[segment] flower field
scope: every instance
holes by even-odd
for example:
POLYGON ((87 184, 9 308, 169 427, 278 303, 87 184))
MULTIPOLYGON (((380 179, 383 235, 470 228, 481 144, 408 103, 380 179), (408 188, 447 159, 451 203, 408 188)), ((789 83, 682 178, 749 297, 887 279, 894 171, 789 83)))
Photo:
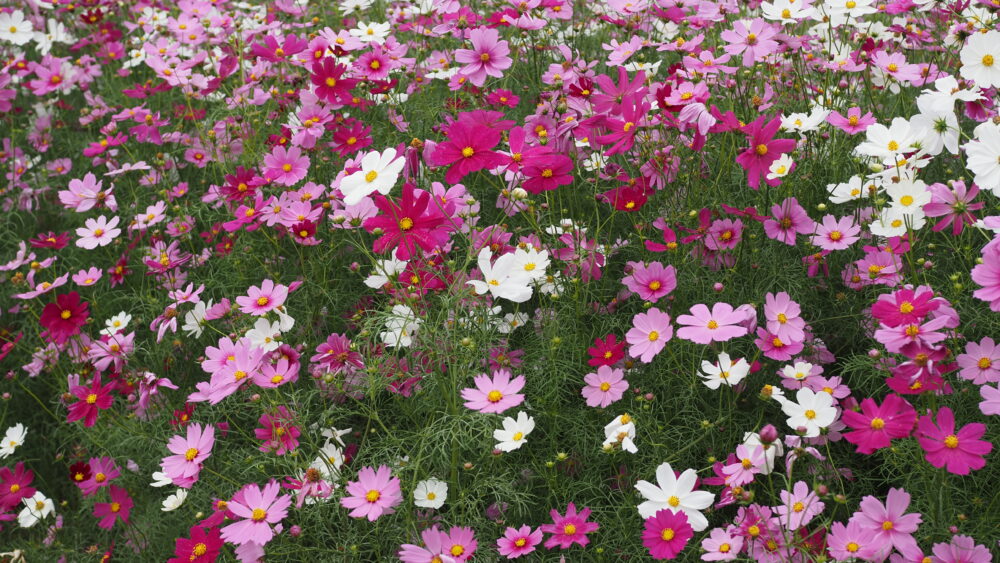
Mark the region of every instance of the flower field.
POLYGON ((689 561, 987 563, 1000 553, 1000 250, 1000 3, 995 0, 558 0, 460 1, 0 0, 0 562, 302 562, 689 561))

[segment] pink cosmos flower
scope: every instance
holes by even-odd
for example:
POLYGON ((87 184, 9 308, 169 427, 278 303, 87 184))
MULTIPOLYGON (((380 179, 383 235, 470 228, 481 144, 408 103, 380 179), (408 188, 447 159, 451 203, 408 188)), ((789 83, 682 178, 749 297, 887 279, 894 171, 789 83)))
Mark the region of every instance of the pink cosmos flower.
POLYGON ((851 135, 863 132, 871 125, 877 122, 870 111, 862 116, 860 108, 855 106, 848 109, 846 117, 836 111, 831 111, 826 120, 830 124, 851 135))
POLYGON ((979 403, 979 407, 982 413, 986 415, 1000 415, 1000 388, 987 385, 982 385, 979 390, 983 401, 979 403))
POLYGON ((429 563, 435 561, 443 563, 454 563, 455 559, 449 554, 449 546, 445 543, 449 538, 447 534, 440 530, 435 526, 425 529, 421 533, 422 546, 411 544, 404 544, 400 546, 399 557, 403 563, 429 563))
POLYGON ((302 431, 293 423, 294 415, 283 405, 277 407, 276 412, 263 414, 258 421, 261 427, 254 430, 256 438, 264 442, 258 449, 263 452, 268 452, 272 451, 279 456, 296 449, 299 443, 298 438, 302 431))
POLYGON ((292 147, 288 149, 281 145, 276 145, 270 154, 264 157, 265 177, 279 184, 286 186, 292 186, 305 177, 310 164, 308 156, 302 155, 300 147, 292 147))
POLYGON ((730 304, 718 302, 712 305, 711 312, 705 304, 697 304, 692 307, 689 315, 681 315, 677 317, 677 323, 685 326, 677 330, 677 337, 700 344, 708 344, 712 342, 723 342, 746 335, 748 332, 747 328, 741 325, 745 318, 745 314, 734 309, 730 304))
POLYGON ((119 518, 124 524, 128 524, 131 509, 135 504, 126 489, 111 485, 110 488, 110 494, 111 502, 107 503, 96 503, 92 514, 99 519, 98 526, 103 529, 111 529, 115 523, 119 518))
POLYGON ((88 218, 85 222, 85 226, 75 230, 78 238, 75 244, 79 247, 89 250, 110 244, 117 236, 121 234, 121 229, 117 228, 119 221, 119 216, 114 216, 110 221, 103 215, 96 219, 88 218))
POLYGON ((847 249, 860 238, 861 227, 855 224, 853 217, 845 216, 838 219, 832 215, 825 215, 821 222, 816 223, 814 233, 810 240, 811 244, 830 251, 847 249))
POLYGON ((520 405, 524 400, 524 394, 517 393, 523 389, 525 382, 524 376, 517 376, 511 380, 511 371, 504 369, 494 371, 492 378, 484 374, 477 375, 474 379, 476 388, 466 388, 461 391, 462 398, 466 400, 464 407, 481 412, 499 414, 510 408, 520 405))
POLYGON ((275 284, 271 279, 266 279, 262 283, 260 288, 253 286, 250 287, 246 296, 241 296, 236 298, 236 303, 240 305, 240 309, 243 313, 258 316, 264 315, 268 312, 281 306, 285 301, 289 292, 289 288, 281 284, 275 284))
POLYGON ((791 246, 795 245, 796 234, 807 235, 813 232, 814 222, 794 197, 784 199, 783 203, 772 206, 771 210, 773 218, 769 218, 764 221, 764 230, 767 237, 777 240, 791 246))
POLYGON ((19 461, 14 466, 13 470, 5 466, 0 468, 0 511, 5 513, 9 510, 22 503, 22 500, 29 499, 36 494, 37 489, 31 486, 35 475, 32 470, 26 469, 24 463, 19 461))
POLYGON ((599 366, 596 373, 589 373, 583 378, 587 384, 582 390, 582 394, 588 406, 604 408, 621 399, 625 391, 629 388, 629 384, 624 378, 624 371, 619 368, 612 368, 606 365, 599 366))
POLYGON ((831 557, 838 561, 844 561, 871 560, 879 551, 880 547, 885 544, 880 544, 876 541, 874 531, 853 520, 846 525, 840 522, 833 522, 827 539, 828 549, 831 557))
POLYGON ((669 509, 662 509, 644 521, 644 530, 642 536, 643 544, 649 551, 651 557, 655 560, 665 560, 674 559, 686 546, 688 542, 693 536, 693 530, 684 511, 673 512, 669 509))
POLYGON ((917 432, 918 442, 924 450, 927 461, 937 468, 945 467, 951 474, 966 475, 985 466, 984 456, 994 449, 991 443, 980 439, 986 431, 986 425, 979 423, 970 423, 956 431, 954 415, 949 407, 942 407, 938 410, 936 424, 930 414, 919 417, 917 432))
POLYGON ((883 324, 890 327, 897 327, 904 324, 920 323, 930 313, 937 310, 942 304, 943 300, 935 298, 934 290, 926 286, 919 286, 915 288, 908 286, 886 294, 881 294, 871 309, 872 316, 883 324))
POLYGON ((971 271, 971 279, 981 287, 973 292, 973 297, 990 303, 990 309, 995 312, 1000 312, 1000 246, 996 246, 983 253, 983 262, 975 266, 971 271))
POLYGON ((861 526, 874 532, 874 543, 887 553, 890 545, 900 552, 905 553, 918 547, 913 536, 922 520, 921 515, 917 513, 905 514, 911 499, 909 494, 903 489, 890 488, 885 504, 872 496, 865 496, 860 503, 860 511, 854 514, 851 521, 857 521, 861 526))
POLYGON ((738 245, 742 238, 742 234, 744 226, 740 219, 733 220, 729 219, 718 219, 712 223, 704 240, 705 247, 712 251, 729 250, 733 249, 738 245))
POLYGON ((104 457, 100 458, 91 458, 85 470, 71 475, 72 480, 80 489, 83 496, 90 496, 96 493, 100 489, 109 486, 113 480, 119 477, 121 473, 113 459, 109 457, 104 457))
POLYGON ((733 29, 722 32, 720 37, 728 43, 724 48, 727 53, 734 56, 742 54, 742 65, 748 67, 752 66, 755 62, 763 60, 767 56, 777 51, 778 43, 772 39, 776 34, 775 28, 761 18, 756 18, 750 21, 737 20, 733 25, 733 29))
POLYGON ((356 518, 366 517, 369 521, 374 521, 384 514, 391 514, 395 512, 395 507, 402 502, 399 479, 392 476, 389 467, 382 465, 377 470, 370 467, 364 467, 358 472, 358 481, 351 481, 346 484, 346 490, 349 496, 341 498, 341 505, 351 510, 349 516, 356 518))
POLYGON ((363 227, 370 232, 381 229, 384 234, 373 243, 373 252, 381 253, 394 248, 396 257, 401 260, 407 260, 414 256, 418 247, 429 253, 447 242, 450 231, 454 230, 454 225, 450 223, 438 205, 432 204, 433 196, 428 192, 414 188, 412 184, 408 183, 403 186, 402 198, 396 203, 381 195, 376 196, 375 205, 381 211, 380 215, 364 220, 363 227))
POLYGON ((450 165, 444 179, 451 184, 459 183, 467 174, 480 170, 494 168, 503 164, 505 160, 504 156, 492 150, 499 142, 501 138, 500 130, 465 121, 459 120, 447 129, 447 141, 437 144, 429 158, 430 163, 436 166, 450 165))
POLYGON ((578 512, 573 502, 567 505, 566 515, 561 515, 554 509, 549 512, 553 520, 553 524, 543 524, 540 528, 542 532, 552 534, 545 542, 545 548, 550 549, 557 547, 561 549, 569 549, 574 543, 583 546, 588 545, 590 541, 587 535, 600 527, 597 522, 588 522, 587 519, 592 511, 588 508, 584 508, 578 512))
POLYGON ((954 535, 949 543, 937 543, 933 545, 934 563, 990 563, 994 560, 989 549, 980 544, 976 544, 972 537, 960 535, 954 535))
POLYGON ((454 559, 458 563, 464 562, 472 558, 478 545, 474 537, 474 531, 468 527, 453 527, 446 533, 442 533, 442 541, 447 550, 446 553, 450 554, 454 559))
POLYGON ((802 351, 804 347, 803 341, 787 341, 782 339, 776 334, 769 331, 762 327, 759 327, 756 332, 757 337, 754 343, 766 357, 778 361, 787 361, 802 351))
POLYGON ((648 266, 638 262, 628 262, 632 269, 631 274, 623 278, 622 282, 627 288, 645 301, 656 302, 661 298, 671 293, 677 287, 676 270, 672 265, 664 267, 661 262, 651 262, 648 266))
POLYGON ((113 401, 111 393, 115 386, 115 382, 111 382, 106 385, 102 386, 99 374, 94 377, 89 386, 78 385, 71 388, 70 393, 79 400, 68 407, 67 423, 83 419, 85 428, 95 425, 99 410, 109 409, 113 401))
POLYGON ((888 327, 882 323, 874 335, 875 339, 884 345, 889 352, 908 355, 910 351, 923 347, 931 348, 937 343, 945 340, 948 336, 943 332, 938 331, 950 322, 948 316, 940 316, 922 323, 916 322, 908 323, 893 327, 888 327))
POLYGON ((782 490, 779 494, 782 501, 781 505, 775 507, 778 522, 789 530, 796 530, 808 524, 813 518, 824 510, 825 505, 804 481, 799 481, 794 484, 792 491, 782 490))
POLYGON ((198 478, 202 463, 210 456, 215 439, 215 428, 211 425, 190 424, 187 428, 187 436, 174 435, 168 442, 167 447, 174 455, 163 458, 161 465, 163 471, 173 482, 176 486, 184 488, 191 488, 198 478))
POLYGON ((755 477, 766 469, 765 449, 761 445, 738 445, 736 451, 736 462, 724 466, 722 471, 726 478, 725 484, 730 487, 743 486, 753 482, 755 477))
POLYGON ((464 65, 461 70, 462 74, 468 77, 469 81, 476 86, 481 87, 485 84, 486 76, 492 76, 498 78, 503 77, 503 71, 509 68, 513 60, 508 56, 510 52, 507 41, 499 39, 498 29, 486 27, 478 27, 467 32, 467 37, 472 44, 472 49, 459 49, 455 51, 454 56, 455 61, 464 65))
POLYGON ((639 313, 633 317, 633 328, 626 333, 626 341, 630 344, 629 351, 630 356, 640 359, 643 363, 649 363, 663 348, 673 335, 673 328, 670 322, 671 316, 654 307, 643 313, 639 313))
POLYGON ((45 305, 39 317, 39 324, 46 330, 40 335, 49 341, 61 345, 66 343, 71 337, 77 335, 89 317, 89 303, 81 301, 78 293, 74 291, 67 294, 60 294, 56 296, 56 302, 45 305))
POLYGON ((958 375, 964 379, 968 380, 977 385, 1000 382, 1000 348, 991 337, 984 337, 979 343, 967 342, 965 351, 957 357, 957 363, 961 369, 958 375))
POLYGON ((967 187, 964 181, 953 181, 950 188, 946 184, 936 183, 932 184, 927 188, 932 194, 932 201, 924 205, 923 210, 928 217, 944 217, 932 227, 932 231, 939 232, 945 230, 948 226, 952 226, 952 235, 957 236, 962 233, 966 224, 970 225, 976 223, 976 215, 971 212, 983 209, 985 202, 973 202, 981 189, 975 184, 967 187))
POLYGON ((889 447, 892 439, 909 437, 917 420, 916 410, 906 401, 895 394, 887 394, 881 406, 871 398, 866 398, 860 403, 861 413, 846 409, 842 413, 842 420, 852 431, 844 433, 844 437, 848 442, 857 445, 857 453, 869 454, 878 449, 889 447))
POLYGON ((85 270, 81 270, 72 276, 73 282, 82 287, 92 286, 101 279, 103 272, 100 268, 92 267, 85 270))
POLYGON ((538 155, 524 161, 521 171, 525 176, 522 186, 525 190, 533 194, 538 194, 544 191, 553 190, 562 185, 567 185, 572 183, 573 160, 564 155, 547 153, 538 155))
POLYGON ((710 536, 703 539, 701 545, 702 549, 706 552, 700 557, 705 561, 728 561, 735 560, 739 555, 743 547, 744 541, 743 537, 734 533, 721 528, 715 528, 710 531, 710 536))
POLYGON ((543 533, 541 529, 532 530, 529 525, 524 525, 519 528, 507 527, 502 537, 497 540, 497 548, 500 554, 510 559, 515 559, 535 551, 536 547, 543 540, 543 533))
POLYGON ((227 506, 234 516, 242 519, 226 526, 221 531, 223 540, 241 546, 251 542, 261 547, 272 540, 274 534, 271 524, 277 524, 287 516, 287 512, 292 500, 290 495, 279 495, 280 485, 272 479, 262 490, 257 484, 249 484, 234 496, 227 506))

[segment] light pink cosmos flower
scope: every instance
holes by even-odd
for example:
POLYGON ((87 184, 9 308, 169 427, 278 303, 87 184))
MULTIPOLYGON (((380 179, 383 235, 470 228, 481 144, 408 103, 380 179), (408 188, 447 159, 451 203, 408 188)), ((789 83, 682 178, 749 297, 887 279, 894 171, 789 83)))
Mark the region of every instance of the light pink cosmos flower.
POLYGON ((769 218, 764 221, 764 230, 767 237, 777 240, 791 246, 795 245, 797 234, 807 235, 812 233, 814 223, 794 196, 786 199, 780 204, 775 204, 771 209, 773 218, 769 218))
POLYGON ((805 321, 800 317, 801 309, 798 303, 792 300, 787 292, 779 292, 775 294, 769 292, 765 296, 764 312, 767 330, 785 342, 800 342, 804 340, 804 333, 805 321))
POLYGON ((983 399, 983 401, 979 403, 979 407, 982 413, 986 415, 1000 415, 1000 388, 987 385, 982 385, 980 388, 980 394, 983 399))
POLYGON ((539 529, 532 530, 529 525, 524 525, 519 528, 508 527, 505 531, 503 536, 497 540, 497 548, 500 554, 510 559, 515 559, 534 551, 543 538, 543 532, 539 529))
POLYGON ((370 467, 364 467, 359 472, 357 481, 351 481, 346 484, 346 490, 349 496, 341 497, 341 505, 350 510, 349 516, 356 518, 366 518, 370 521, 374 521, 384 514, 393 514, 396 508, 402 501, 399 478, 392 477, 389 467, 382 465, 377 470, 370 467))
POLYGON ((885 504, 873 496, 865 496, 860 503, 860 511, 853 514, 852 521, 857 521, 862 527, 873 531, 877 545, 881 546, 885 556, 891 550, 890 546, 902 553, 919 548, 913 536, 922 520, 921 515, 917 513, 905 514, 912 498, 904 489, 890 488, 885 504))
POLYGON ((860 238, 861 227, 855 224, 853 217, 847 216, 838 219, 832 215, 825 215, 821 222, 815 223, 815 231, 810 241, 814 245, 826 250, 845 250, 860 238))
POLYGON ((272 479, 262 491, 257 484, 249 484, 228 503, 228 510, 238 517, 243 519, 222 528, 220 537, 227 542, 239 545, 250 543, 262 546, 272 540, 274 533, 271 524, 277 524, 285 518, 292 499, 290 495, 278 495, 281 486, 272 479))
POLYGON ((289 288, 281 284, 277 284, 269 278, 262 282, 261 287, 253 286, 249 288, 247 296, 241 296, 236 298, 236 302, 240 307, 241 312, 252 315, 261 316, 274 309, 279 307, 284 304, 289 292, 289 288))
POLYGON ((729 250, 734 249, 742 239, 742 234, 744 226, 740 219, 733 220, 729 219, 718 219, 713 222, 709 228, 708 233, 704 240, 705 247, 712 251, 729 250))
POLYGON ((624 378, 624 371, 619 368, 612 368, 606 365, 601 365, 596 372, 587 374, 584 379, 587 384, 582 390, 582 394, 588 406, 604 408, 621 399, 624 393, 629 387, 629 383, 624 378))
POLYGON ((824 510, 825 505, 804 481, 799 481, 794 484, 792 491, 782 490, 779 494, 783 503, 775 508, 778 522, 789 530, 796 530, 809 523, 813 518, 824 510))
POLYGON ((690 309, 691 315, 678 315, 677 322, 681 325, 688 325, 678 329, 677 337, 701 344, 708 344, 714 341, 723 342, 746 335, 748 330, 739 324, 745 320, 745 313, 733 309, 731 305, 721 302, 713 304, 711 312, 705 304, 696 304, 690 309))
POLYGON ((97 283, 101 278, 104 271, 96 267, 91 267, 91 268, 77 272, 72 278, 73 282, 79 286, 83 287, 87 286, 91 286, 97 283))
POLYGON ((833 522, 828 537, 828 547, 830 555, 837 561, 872 561, 879 551, 880 544, 876 542, 873 531, 852 520, 846 526, 840 522, 833 522))
POLYGON ((964 352, 958 356, 957 361, 958 365, 961 369, 958 375, 964 379, 968 380, 977 385, 1000 382, 1000 348, 992 338, 986 337, 979 342, 968 342, 964 352))
POLYGON ((455 61, 464 64, 460 72, 473 84, 480 87, 484 85, 487 75, 499 78, 503 76, 503 71, 510 67, 513 60, 508 56, 510 52, 507 41, 499 39, 499 32, 496 28, 479 27, 468 32, 468 38, 472 44, 473 49, 457 49, 454 55, 455 61))
POLYGON ((174 455, 163 458, 161 465, 163 471, 177 487, 191 488, 194 483, 198 481, 199 473, 203 462, 210 456, 214 443, 215 428, 211 425, 203 425, 195 423, 188 426, 186 436, 175 435, 168 442, 167 447, 174 455))
POLYGON ((754 62, 762 60, 767 56, 777 51, 778 43, 772 39, 776 34, 775 28, 759 17, 751 21, 736 21, 732 29, 721 32, 721 38, 728 43, 723 49, 730 55, 742 55, 742 65, 748 67, 753 66, 754 62))
POLYGON ((504 369, 499 369, 493 373, 492 378, 484 374, 477 375, 474 379, 476 388, 466 388, 461 391, 461 397, 466 400, 464 407, 481 412, 499 414, 510 408, 520 405, 524 400, 524 394, 517 393, 523 389, 525 382, 524 376, 517 376, 511 380, 511 371, 504 369))
POLYGON ((658 308, 651 308, 647 312, 637 314, 633 319, 633 328, 626 333, 626 341, 630 344, 629 354, 644 363, 649 363, 663 348, 673 335, 673 328, 670 322, 671 318, 669 314, 661 312, 658 308))
POLYGON ((989 549, 980 544, 976 544, 972 537, 961 535, 952 536, 951 543, 937 543, 933 545, 933 556, 932 560, 936 563, 991 563, 994 559, 989 549))
POLYGON ((93 249, 99 246, 105 246, 111 243, 117 236, 121 234, 121 229, 116 228, 119 222, 119 216, 114 216, 110 221, 103 215, 96 219, 88 218, 85 222, 85 227, 77 228, 76 231, 78 238, 75 244, 79 247, 89 250, 93 249))

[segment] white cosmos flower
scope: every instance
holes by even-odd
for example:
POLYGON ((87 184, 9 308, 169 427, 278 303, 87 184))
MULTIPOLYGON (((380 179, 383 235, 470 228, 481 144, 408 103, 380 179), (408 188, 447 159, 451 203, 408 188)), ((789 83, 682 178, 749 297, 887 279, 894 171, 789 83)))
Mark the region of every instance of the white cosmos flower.
POLYGON ((364 281, 365 285, 374 289, 378 289, 384 286, 405 270, 408 262, 403 260, 399 260, 394 257, 387 259, 379 259, 373 271, 364 281))
POLYGON ((32 497, 23 499, 22 500, 24 507, 20 512, 17 517, 19 525, 23 528, 30 527, 49 516, 54 510, 54 505, 53 501, 40 492, 36 492, 32 497))
POLYGON ((482 295, 488 292, 496 299, 502 298, 518 303, 526 301, 532 296, 532 288, 529 282, 533 279, 523 265, 519 265, 515 252, 502 255, 493 261, 493 254, 489 247, 485 247, 479 251, 478 264, 485 280, 471 280, 466 283, 472 285, 478 295, 482 295))
POLYGON ((277 349, 281 343, 281 333, 280 322, 271 322, 264 318, 258 318, 253 328, 246 333, 246 337, 254 347, 261 348, 266 352, 270 352, 277 349))
POLYGON ((637 507, 641 517, 645 519, 654 516, 659 510, 668 509, 675 513, 683 511, 694 531, 702 531, 708 527, 708 521, 700 511, 710 507, 715 497, 714 493, 694 490, 697 479, 697 475, 694 469, 688 469, 677 476, 669 463, 664 462, 656 468, 657 486, 642 479, 636 483, 635 487, 646 500, 637 507))
POLYGON ((883 208, 878 218, 873 221, 869 227, 870 232, 875 235, 888 238, 891 237, 901 236, 907 233, 908 229, 917 230, 921 229, 925 223, 925 216, 922 210, 914 210, 911 212, 896 206, 891 206, 883 208))
POLYGON ((765 456, 765 464, 761 472, 763 474, 769 474, 775 469, 775 458, 784 455, 783 445, 780 439, 770 444, 763 444, 760 439, 760 434, 753 432, 749 432, 744 435, 743 444, 748 447, 763 447, 765 456))
POLYGON ((185 501, 188 494, 187 490, 179 488, 172 494, 167 497, 162 503, 161 511, 168 512, 178 509, 185 501))
POLYGON ((398 158, 395 148, 388 148, 381 153, 374 151, 367 153, 361 160, 360 165, 361 169, 342 179, 339 190, 344 194, 344 205, 355 205, 363 199, 376 191, 383 195, 389 194, 405 164, 404 158, 398 158))
POLYGON ((197 338, 202 335, 205 322, 205 317, 209 308, 213 306, 212 299, 207 302, 200 301, 195 304, 194 308, 186 313, 183 326, 181 327, 185 334, 197 338))
POLYGON ((409 347, 412 343, 412 337, 423 321, 419 319, 411 308, 405 305, 394 305, 386 322, 386 331, 380 333, 380 337, 387 347, 409 347))
POLYGON ((5 458, 14 453, 16 449, 22 445, 26 439, 27 431, 23 424, 18 423, 6 430, 5 435, 0 443, 0 459, 5 458))
POLYGON ((820 435, 820 430, 829 426, 837 419, 837 409, 833 405, 833 397, 829 393, 821 392, 817 393, 805 386, 797 391, 795 401, 787 401, 783 403, 782 410, 788 417, 787 424, 794 429, 804 429, 804 437, 816 437, 820 435))
POLYGON ((349 30, 350 35, 358 39, 363 42, 371 42, 382 43, 389 34, 391 25, 388 23, 373 23, 359 23, 357 28, 349 30))
POLYGON ((829 184, 826 189, 830 195, 829 198, 832 203, 844 203, 869 197, 869 186, 874 186, 877 192, 878 187, 875 183, 871 182, 866 183, 862 177, 858 176, 853 176, 847 182, 836 184, 829 184))
POLYGON ((153 482, 151 484, 152 487, 162 487, 173 484, 173 482, 164 472, 156 471, 152 473, 153 482))
POLYGON ((623 450, 634 454, 638 452, 637 446, 634 442, 636 431, 634 420, 628 413, 616 417, 604 427, 605 437, 602 447, 606 450, 611 449, 615 444, 620 445, 623 450))
POLYGON ((975 33, 971 35, 959 54, 962 64, 960 75, 964 78, 975 82, 979 87, 984 88, 1000 86, 1000 31, 992 30, 986 33, 975 33))
POLYGON ((734 363, 726 351, 719 354, 718 362, 715 364, 707 361, 703 361, 701 367, 703 373, 699 374, 703 379, 703 383, 711 389, 718 389, 721 385, 734 386, 740 383, 746 376, 749 372, 750 368, 749 364, 745 359, 741 358, 734 363))
POLYGON ((117 333, 124 331, 132 319, 131 315, 123 311, 113 316, 105 322, 105 329, 101 329, 101 334, 112 336, 117 333))
POLYGON ((12 43, 16 45, 24 45, 31 41, 34 37, 32 24, 26 20, 21 10, 16 10, 9 13, 0 13, 0 40, 4 40, 12 43))
POLYGON ((414 504, 419 507, 424 508, 440 509, 444 504, 447 498, 448 488, 447 483, 434 478, 419 482, 414 489, 414 504))
POLYGON ((990 120, 974 128, 974 133, 976 140, 968 142, 964 146, 967 156, 967 168, 975 174, 974 182, 982 188, 991 190, 995 196, 1000 197, 1000 126, 995 125, 990 120))
POLYGON ((494 431, 493 435, 494 439, 498 442, 495 447, 500 450, 506 452, 510 452, 518 449, 526 443, 527 436, 533 431, 535 424, 533 418, 528 416, 525 412, 519 411, 516 419, 509 417, 505 417, 502 422, 502 428, 494 431))
POLYGON ((914 131, 909 122, 905 118, 898 117, 893 119, 890 127, 877 123, 871 125, 866 131, 866 140, 855 148, 855 152, 861 155, 873 156, 883 160, 896 161, 903 153, 913 151, 911 146, 915 139, 914 131))

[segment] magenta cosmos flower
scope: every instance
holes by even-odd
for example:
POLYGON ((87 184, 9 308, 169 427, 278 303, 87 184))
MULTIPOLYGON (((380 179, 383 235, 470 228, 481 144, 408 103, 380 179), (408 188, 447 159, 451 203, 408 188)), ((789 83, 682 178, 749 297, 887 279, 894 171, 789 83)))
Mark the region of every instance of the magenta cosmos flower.
POLYGON ((519 528, 508 527, 505 531, 503 536, 497 540, 497 547, 500 554, 510 559, 515 559, 535 551, 536 547, 542 541, 543 533, 540 529, 533 530, 529 525, 524 525, 519 528))
POLYGON ((677 287, 676 270, 672 265, 664 267, 661 262, 651 262, 648 266, 638 262, 631 262, 632 273, 622 279, 622 283, 631 291, 646 301, 655 302, 672 292, 677 287))
POLYGON ((258 449, 263 452, 273 451, 276 455, 282 455, 296 449, 299 443, 298 438, 302 431, 293 423, 294 415, 284 406, 278 406, 275 412, 263 414, 259 419, 260 428, 255 429, 255 437, 264 442, 258 449))
POLYGON ((885 397, 882 405, 878 405, 872 398, 866 398, 860 403, 861 413, 845 409, 842 414, 842 421, 853 430, 844 433, 845 440, 856 445, 858 453, 869 454, 878 449, 890 446, 891 439, 909 437, 917 418, 916 411, 909 403, 897 395, 890 394, 885 397))
MULTIPOLYGON (((768 122, 766 115, 761 115, 757 120, 739 129, 746 134, 749 146, 744 152, 737 156, 736 160, 747 172, 749 186, 755 189, 759 188, 761 177, 767 173, 771 164, 779 158, 782 154, 789 153, 796 147, 796 141, 789 139, 773 139, 781 124, 781 119, 778 115, 768 122)), ((764 180, 770 185, 775 185, 781 180, 764 180)))
POLYGON ((650 555, 654 560, 665 560, 674 559, 685 547, 693 535, 693 530, 688 521, 686 514, 682 511, 674 512, 669 509, 661 509, 645 521, 642 537, 644 546, 649 549, 650 555))
POLYGON ((814 223, 805 210, 798 202, 796 198, 787 198, 780 204, 775 204, 771 209, 773 218, 769 218, 764 221, 764 232, 769 238, 780 241, 794 247, 796 240, 796 235, 800 234, 805 235, 812 233, 814 223))
POLYGON ((65 294, 56 295, 56 303, 50 303, 45 306, 39 318, 40 325, 47 330, 41 334, 48 340, 57 344, 63 344, 71 337, 79 333, 81 328, 86 322, 89 317, 88 302, 80 302, 80 296, 76 291, 65 294))
POLYGON ((128 524, 131 508, 135 505, 126 489, 111 485, 110 488, 110 496, 111 502, 107 503, 96 503, 92 514, 99 519, 98 526, 103 529, 110 529, 119 518, 123 523, 128 524))
POLYGON ((588 406, 604 408, 621 399, 625 391, 629 388, 629 384, 624 378, 624 373, 622 369, 603 365, 598 368, 596 373, 589 373, 584 378, 587 385, 581 390, 588 406))
POLYGON ((370 467, 364 467, 359 472, 357 481, 351 481, 347 483, 346 488, 348 495, 341 499, 341 505, 350 510, 349 516, 356 518, 366 518, 370 521, 374 521, 384 514, 391 514, 395 512, 394 507, 399 505, 402 501, 399 478, 392 477, 389 467, 382 465, 377 470, 370 467))
POLYGON ((275 284, 271 279, 267 279, 262 282, 261 287, 254 286, 250 287, 246 296, 241 296, 236 298, 236 302, 243 313, 257 316, 261 316, 272 310, 281 306, 285 301, 289 292, 289 288, 281 284, 275 284))
POLYGON ((491 76, 499 78, 503 76, 503 71, 509 68, 513 60, 508 56, 510 52, 507 41, 499 39, 499 32, 496 28, 479 27, 468 32, 468 38, 472 44, 472 49, 459 49, 455 51, 454 56, 455 61, 464 64, 461 70, 462 74, 468 77, 470 82, 476 86, 482 87, 485 83, 486 77, 491 76))
POLYGON ((500 142, 501 134, 499 130, 460 120, 449 127, 446 132, 448 140, 437 145, 429 157, 430 163, 436 166, 450 166, 444 178, 449 184, 455 184, 468 174, 479 170, 495 168, 505 163, 505 157, 492 150, 500 142))
POLYGON ((414 188, 412 184, 404 184, 402 196, 398 204, 381 195, 376 196, 375 205, 382 213, 377 216, 366 219, 362 226, 371 233, 380 228, 383 234, 373 244, 373 252, 381 253, 394 248, 397 259, 407 260, 414 256, 418 247, 427 252, 431 251, 447 242, 449 234, 454 228, 437 204, 430 204, 434 197, 428 192, 414 188))
POLYGON ((161 465, 163 471, 173 482, 177 487, 190 488, 197 481, 203 461, 209 457, 214 444, 215 427, 211 425, 202 426, 198 423, 187 426, 187 436, 174 435, 168 442, 167 447, 174 455, 163 458, 161 465))
POLYGON ((222 540, 238 545, 252 543, 263 546, 273 538, 274 532, 271 525, 277 524, 286 517, 291 501, 291 495, 279 495, 280 485, 272 479, 262 490, 257 484, 249 484, 228 503, 227 508, 237 517, 243 519, 222 528, 222 540))
POLYGON ((282 145, 276 145, 270 154, 264 157, 265 177, 279 184, 286 186, 293 185, 305 177, 311 160, 306 156, 301 154, 301 149, 294 147, 286 150, 282 145))
POLYGON ((860 107, 850 107, 845 116, 836 111, 832 111, 828 116, 826 121, 832 125, 851 135, 863 132, 871 125, 877 122, 870 111, 862 116, 860 107))
POLYGON ((629 353, 632 357, 638 358, 644 363, 648 363, 663 349, 665 345, 673 336, 673 328, 670 322, 671 318, 669 314, 662 312, 656 308, 651 308, 647 312, 637 314, 633 319, 633 328, 626 333, 626 341, 630 344, 629 353))
POLYGON ((731 305, 722 302, 714 303, 711 312, 705 304, 697 304, 692 307, 689 315, 681 315, 677 317, 677 323, 685 326, 677 330, 677 337, 701 344, 708 344, 712 342, 723 342, 735 338, 741 337, 747 334, 747 328, 740 324, 746 317, 745 313, 735 310, 731 305))
POLYGON ((553 534, 545 542, 545 547, 549 549, 555 548, 566 549, 575 544, 586 546, 589 542, 588 534, 598 529, 600 525, 596 522, 588 522, 587 519, 592 511, 588 508, 584 508, 578 512, 573 502, 567 505, 566 515, 561 515, 554 509, 549 512, 553 520, 553 524, 544 524, 540 527, 542 532, 553 534))
POLYGON ((947 471, 960 475, 969 474, 971 470, 978 470, 985 466, 985 457, 993 448, 992 443, 978 439, 986 432, 986 425, 979 423, 970 423, 956 431, 954 415, 950 408, 942 406, 937 413, 937 425, 930 414, 919 417, 917 436, 919 444, 925 451, 925 456, 928 462, 935 467, 946 467, 947 471))
POLYGON ((524 387, 525 379, 522 375, 511 379, 511 372, 503 368, 494 372, 492 378, 484 374, 477 375, 474 379, 476 388, 466 388, 461 391, 462 398, 466 400, 465 407, 479 412, 499 414, 510 408, 520 405, 524 400, 524 395, 519 393, 524 387))
POLYGON ((89 386, 78 385, 71 388, 69 392, 79 400, 68 407, 67 423, 83 419, 85 428, 95 425, 99 410, 109 409, 113 401, 111 393, 116 383, 112 382, 102 386, 99 373, 94 378, 89 386))

